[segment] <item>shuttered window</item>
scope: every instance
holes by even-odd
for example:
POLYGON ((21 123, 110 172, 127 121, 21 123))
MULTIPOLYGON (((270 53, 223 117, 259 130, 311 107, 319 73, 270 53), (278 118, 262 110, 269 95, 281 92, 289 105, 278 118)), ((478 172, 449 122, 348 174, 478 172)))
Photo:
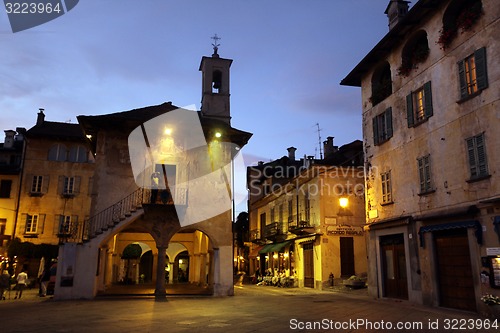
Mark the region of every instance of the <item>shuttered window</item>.
POLYGON ((487 67, 486 56, 486 50, 484 47, 477 50, 471 55, 467 57, 458 63, 460 90, 460 99, 466 99, 474 96, 484 89, 488 87, 487 67))
POLYGON ((373 118, 373 126, 374 144, 377 145, 383 143, 391 138, 393 134, 392 117, 392 108, 390 107, 379 115, 373 118))
POLYGON ((489 176, 488 169, 485 143, 484 132, 482 134, 468 138, 466 140, 468 159, 470 171, 470 175, 471 179, 475 179, 484 177, 489 176))
POLYGON ((426 155, 417 159, 419 176, 420 184, 420 193, 422 194, 432 192, 431 175, 430 155, 426 155))
POLYGON ((381 174, 382 195, 382 203, 385 204, 392 203, 393 201, 392 192, 391 175, 391 171, 384 173, 381 174))
POLYGON ((407 109, 407 117, 408 127, 412 127, 424 122, 433 115, 432 96, 431 81, 425 83, 422 87, 414 91, 407 95, 406 99, 407 109))

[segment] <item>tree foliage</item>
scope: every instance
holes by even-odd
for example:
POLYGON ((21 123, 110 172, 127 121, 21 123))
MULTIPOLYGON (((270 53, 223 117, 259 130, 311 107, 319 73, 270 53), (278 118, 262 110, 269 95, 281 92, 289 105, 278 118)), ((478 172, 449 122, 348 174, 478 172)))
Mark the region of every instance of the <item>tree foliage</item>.
POLYGON ((48 258, 57 258, 58 254, 58 245, 42 244, 34 244, 30 242, 22 242, 19 238, 15 238, 9 245, 7 251, 9 258, 17 257, 34 258, 39 259, 43 257, 48 258))
POLYGON ((123 251, 121 258, 124 259, 139 259, 142 253, 142 249, 140 245, 138 244, 129 244, 123 251))

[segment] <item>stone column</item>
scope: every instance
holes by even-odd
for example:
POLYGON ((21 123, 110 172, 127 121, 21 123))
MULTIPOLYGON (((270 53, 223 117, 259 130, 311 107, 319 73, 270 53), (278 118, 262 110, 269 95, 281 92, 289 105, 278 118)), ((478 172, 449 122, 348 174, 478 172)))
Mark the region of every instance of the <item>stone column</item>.
POLYGON ((155 296, 156 300, 166 300, 165 276, 166 254, 166 247, 158 247, 158 255, 156 281, 155 296))
POLYGON ((206 253, 202 253, 201 255, 200 253, 200 272, 199 281, 200 285, 205 286, 207 283, 206 274, 207 274, 206 270, 207 260, 207 255, 206 253))
POLYGON ((190 256, 190 282, 197 283, 201 282, 200 281, 200 262, 199 258, 200 254, 198 253, 193 254, 195 255, 190 256))
POLYGON ((174 278, 174 266, 175 262, 169 262, 170 268, 169 276, 169 280, 168 282, 169 284, 173 284, 174 278))

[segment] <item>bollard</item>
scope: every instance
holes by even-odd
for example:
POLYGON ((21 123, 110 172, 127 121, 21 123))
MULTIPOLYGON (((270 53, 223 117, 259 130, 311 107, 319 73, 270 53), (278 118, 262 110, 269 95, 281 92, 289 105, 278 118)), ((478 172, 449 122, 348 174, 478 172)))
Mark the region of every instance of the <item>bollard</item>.
POLYGON ((333 287, 334 285, 334 276, 332 272, 329 276, 330 286, 333 287))

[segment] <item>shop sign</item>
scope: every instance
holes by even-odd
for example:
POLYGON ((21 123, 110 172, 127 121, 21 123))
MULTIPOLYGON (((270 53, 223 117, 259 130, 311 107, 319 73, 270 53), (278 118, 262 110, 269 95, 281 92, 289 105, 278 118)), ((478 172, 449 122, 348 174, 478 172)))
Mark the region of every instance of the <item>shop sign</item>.
POLYGON ((500 255, 500 247, 489 247, 487 248, 486 249, 486 253, 489 257, 490 256, 500 255))
POLYGON ((363 236, 364 232, 362 227, 342 226, 334 226, 328 228, 327 233, 328 235, 345 236, 363 236))

